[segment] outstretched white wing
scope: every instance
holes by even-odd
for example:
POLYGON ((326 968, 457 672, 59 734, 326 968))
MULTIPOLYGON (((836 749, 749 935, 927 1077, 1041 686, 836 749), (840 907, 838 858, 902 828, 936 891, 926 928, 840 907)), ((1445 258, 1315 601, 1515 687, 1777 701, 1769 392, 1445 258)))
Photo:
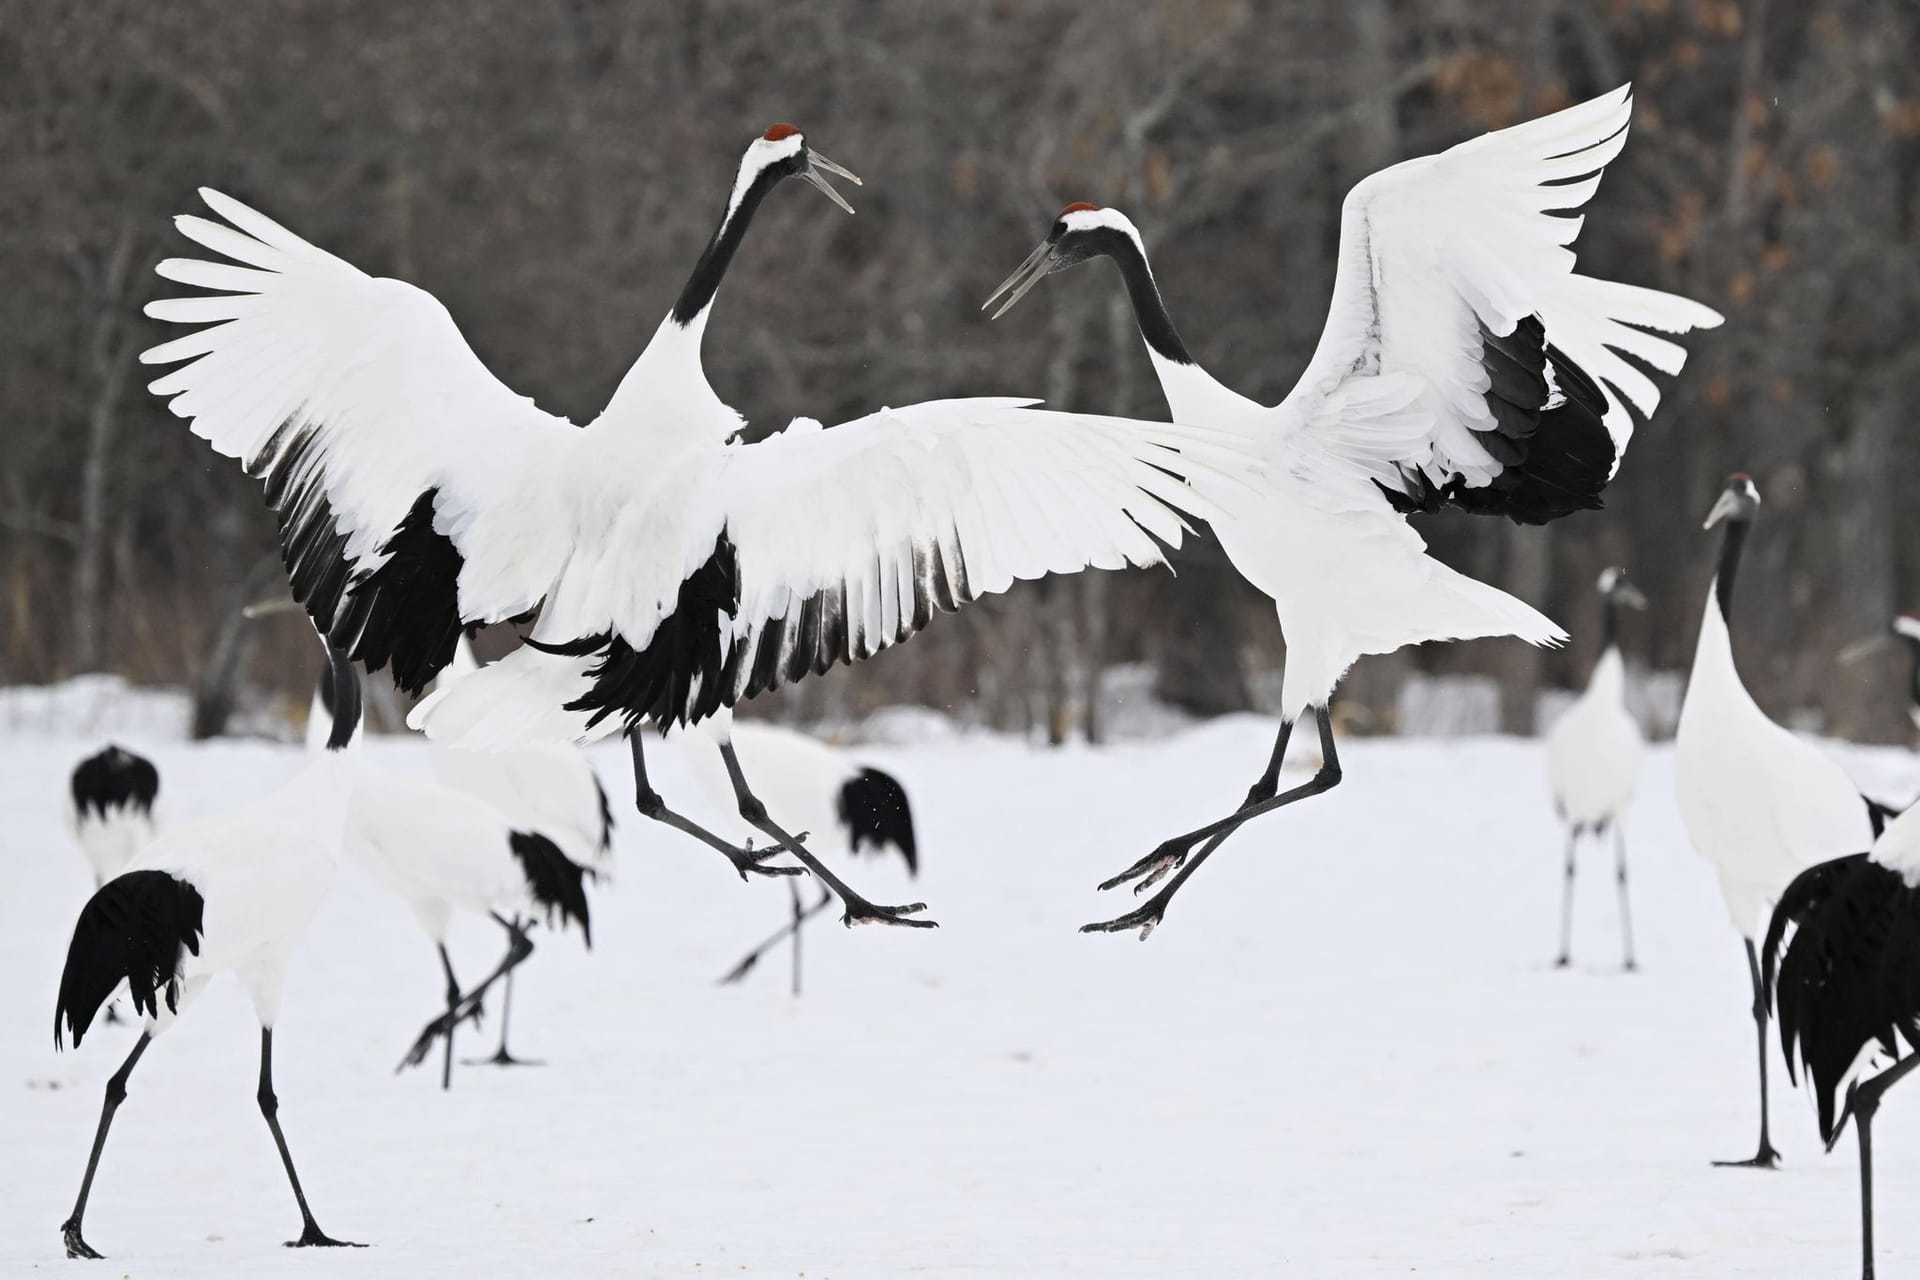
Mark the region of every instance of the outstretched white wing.
POLYGON ((804 418, 762 442, 719 453, 704 489, 715 505, 713 525, 692 526, 677 600, 645 634, 627 634, 607 611, 594 617, 562 600, 543 614, 534 643, 434 693, 409 720, 439 740, 486 748, 557 736, 587 740, 649 718, 662 725, 701 719, 741 698, 868 656, 906 639, 939 613, 1044 574, 1158 564, 1186 533, 1181 511, 1209 519, 1214 510, 1182 481, 1203 473, 1216 493, 1254 465, 1236 439, 1177 425, 1047 411, 1015 399, 963 399, 890 409, 829 429, 804 418))
POLYGON ((1645 414, 1659 403, 1653 382, 1618 355, 1621 350, 1672 373, 1685 358, 1679 346, 1630 325, 1680 332, 1721 323, 1717 312, 1677 296, 1575 276, 1572 245, 1583 221, 1569 212, 1584 205, 1625 143, 1631 106, 1629 86, 1602 97, 1381 171, 1358 183, 1345 200, 1333 299, 1320 343, 1300 382, 1280 407, 1268 445, 1272 456, 1338 500, 1379 483, 1405 508, 1454 505, 1538 522, 1598 501, 1598 491, 1612 475, 1633 427, 1621 397, 1645 414))
POLYGON ((1164 424, 1034 409, 1031 401, 986 398, 939 401, 883 411, 829 429, 803 418, 767 440, 735 451, 726 467, 727 531, 739 564, 739 600, 732 628, 737 648, 728 671, 727 701, 842 663, 857 661, 905 639, 940 612, 1047 574, 1159 564, 1163 545, 1178 548, 1185 529, 1179 510, 1206 514, 1180 477, 1195 467, 1233 467, 1237 459, 1220 438, 1164 424))
POLYGON ((552 583, 565 546, 555 544, 559 495, 539 480, 580 432, 507 389, 479 362, 438 300, 403 281, 373 278, 223 194, 203 189, 200 195, 225 223, 188 215, 175 220, 180 232, 222 260, 167 259, 156 270, 169 280, 218 293, 156 301, 146 308, 151 317, 201 327, 142 354, 145 364, 181 364, 149 387, 202 438, 265 483, 293 590, 323 633, 374 669, 392 661, 396 682, 416 690, 447 662, 461 622, 500 619, 532 608, 552 583))

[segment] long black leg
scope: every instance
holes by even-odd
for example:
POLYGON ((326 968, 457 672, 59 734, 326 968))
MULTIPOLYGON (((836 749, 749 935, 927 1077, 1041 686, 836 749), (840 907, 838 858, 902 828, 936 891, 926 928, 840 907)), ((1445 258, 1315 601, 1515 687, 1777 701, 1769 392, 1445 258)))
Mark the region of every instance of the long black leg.
POLYGON ((1913 1054, 1873 1078, 1856 1085, 1853 1092, 1852 1109, 1860 1160, 1863 1270, 1863 1280, 1872 1280, 1875 1274, 1872 1208, 1872 1172, 1870 1126, 1882 1098, 1887 1089, 1920 1064, 1920 1054, 1913 1054))
POLYGON ((1758 1048, 1760 1111, 1759 1149, 1751 1159, 1713 1162, 1720 1167, 1747 1167, 1771 1169, 1778 1167, 1779 1153, 1771 1146, 1769 1132, 1769 1108, 1767 1031, 1769 1015, 1757 953, 1752 940, 1745 940, 1745 947, 1754 995, 1753 1014, 1756 1025, 1758 1048))
POLYGON ((493 984, 532 954, 533 946, 524 929, 516 922, 511 922, 496 913, 489 914, 509 934, 509 948, 504 958, 482 982, 459 1000, 453 1008, 429 1022, 396 1069, 396 1073, 423 1061, 437 1037, 450 1035, 457 1024, 476 1013, 486 993, 493 984))
POLYGON ((68 1258, 96 1259, 103 1257, 85 1242, 82 1236, 82 1222, 90 1191, 111 1123, 119 1105, 126 1098, 126 1084, 135 1066, 151 1042, 151 1037, 144 1029, 123 1064, 107 1081, 102 1111, 81 1186, 72 1212, 61 1228, 68 1258))
POLYGON ((720 853, 729 860, 743 880, 751 874, 770 876, 791 876, 801 874, 802 869, 788 866, 767 866, 764 861, 782 851, 778 845, 757 853, 750 846, 744 849, 735 846, 669 808, 649 783, 645 762, 641 728, 635 727, 627 732, 634 773, 637 809, 644 816, 694 837, 720 853))
POLYGON ((1571 825, 1568 830, 1563 881, 1562 929, 1560 952, 1554 964, 1558 968, 1567 968, 1570 964, 1570 951, 1574 893, 1577 868, 1576 852, 1579 828, 1571 825))
POLYGON ((764 805, 752 792, 746 781, 732 744, 728 741, 719 748, 733 786, 741 817, 795 856, 808 870, 840 899, 844 906, 843 923, 874 922, 913 928, 933 928, 938 926, 933 920, 914 918, 915 914, 926 910, 926 903, 915 903, 902 906, 878 906, 854 891, 827 868, 795 837, 783 830, 769 815, 764 805))
MULTIPOLYGON (((760 943, 718 981, 718 986, 737 983, 756 967, 764 955, 795 932, 796 922, 789 922, 760 943)), ((819 899, 805 907, 799 915, 797 923, 801 925, 829 907, 833 901, 833 895, 823 887, 819 899)))
MULTIPOLYGON (((449 953, 442 942, 437 947, 446 980, 446 1011, 449 1016, 460 1006, 462 993, 452 967, 449 953)), ((451 1026, 446 1034, 443 1060, 442 1091, 449 1090, 453 1055, 454 1030, 451 1026)))
POLYGON ((799 891, 796 882, 789 880, 789 887, 791 907, 792 953, 791 994, 796 998, 801 994, 802 977, 802 931, 803 915, 799 891))
MULTIPOLYGON (((1107 890, 1142 876, 1151 876, 1136 891, 1154 883, 1169 866, 1179 868, 1166 885, 1140 908, 1114 919, 1082 926, 1081 932, 1122 932, 1138 928, 1142 941, 1159 925, 1173 896, 1226 838, 1251 819, 1334 788, 1342 778, 1327 707, 1314 708, 1323 763, 1312 779, 1283 793, 1271 794, 1241 807, 1236 813, 1168 841, 1126 871, 1100 885, 1107 890), (1188 858, 1188 849, 1204 840, 1208 842, 1188 858)), ((1279 765, 1285 752, 1290 726, 1283 724, 1268 772, 1255 787, 1257 791, 1271 777, 1276 788, 1279 765)))
POLYGON ((1627 855, 1623 827, 1617 819, 1612 822, 1616 853, 1616 877, 1624 955, 1623 970, 1632 972, 1638 969, 1634 953, 1627 865, 1627 855))
POLYGON ((286 1141, 277 1117, 278 1103, 272 1084, 272 1029, 263 1027, 261 1032, 260 1069, 257 1098, 261 1112, 269 1128, 281 1158, 303 1219, 303 1232, 297 1240, 286 1242, 288 1247, 363 1247, 349 1242, 332 1239, 322 1232, 311 1211, 302 1188, 286 1141))
MULTIPOLYGON (((496 1054, 484 1059, 465 1060, 468 1065, 515 1066, 537 1066, 542 1064, 536 1060, 521 1059, 512 1055, 508 1048, 508 1035, 512 996, 514 987, 515 973, 511 967, 501 976, 502 992, 500 1040, 496 1054)), ((523 922, 516 915, 510 923, 510 937, 512 929, 522 929, 532 924, 531 920, 523 922)))

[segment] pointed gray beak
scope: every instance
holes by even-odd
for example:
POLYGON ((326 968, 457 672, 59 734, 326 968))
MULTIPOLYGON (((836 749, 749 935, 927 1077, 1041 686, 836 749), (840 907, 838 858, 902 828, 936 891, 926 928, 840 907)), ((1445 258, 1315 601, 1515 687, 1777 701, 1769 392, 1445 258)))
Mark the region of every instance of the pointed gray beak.
POLYGON ((1625 583, 1618 589, 1617 594, 1621 603, 1633 609, 1643 611, 1648 608, 1648 601, 1644 594, 1636 587, 1630 583, 1625 583))
POLYGON ((1703 530, 1710 530, 1723 519, 1736 513, 1739 508, 1738 499, 1732 490, 1723 490, 1703 524, 1703 530))
POLYGON ((848 214, 856 212, 850 204, 831 184, 824 175, 839 177, 858 185, 863 185, 862 180, 850 171, 816 152, 808 150, 808 165, 798 175, 825 195, 848 214))
POLYGON ((1007 312, 1041 280, 1051 273, 1053 266, 1050 256, 1053 245, 1044 240, 1028 256, 993 292, 981 305, 983 311, 1006 293, 1005 301, 991 314, 990 319, 996 319, 1007 312))
POLYGON ((302 607, 290 597, 278 597, 255 602, 242 608, 242 617, 250 621, 277 614, 293 612, 303 612, 302 607))

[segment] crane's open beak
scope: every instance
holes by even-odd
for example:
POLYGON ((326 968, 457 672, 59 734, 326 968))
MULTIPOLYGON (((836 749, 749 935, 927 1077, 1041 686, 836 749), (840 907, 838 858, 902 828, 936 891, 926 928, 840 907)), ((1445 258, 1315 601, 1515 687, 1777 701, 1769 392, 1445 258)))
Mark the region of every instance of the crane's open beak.
POLYGON ((993 292, 981 305, 983 311, 1006 293, 1005 301, 992 313, 990 319, 997 319, 1008 311, 1056 267, 1050 255, 1054 245, 1049 241, 1043 241, 1028 256, 993 292))
POLYGON ((245 606, 242 610, 242 617, 250 621, 282 613, 303 612, 302 606, 289 597, 284 596, 259 601, 245 606))
POLYGON ((1636 610, 1647 610, 1649 602, 1643 593, 1631 583, 1624 583, 1619 586, 1616 593, 1621 603, 1636 610))
POLYGON ((1703 523, 1702 530, 1710 530, 1723 519, 1733 515, 1739 510, 1739 497, 1730 489, 1722 492, 1703 523))
POLYGON ((863 185, 860 178, 842 166, 809 149, 807 156, 807 166, 800 171, 798 175, 825 195, 848 214, 856 212, 850 204, 831 184, 824 175, 830 175, 848 180, 856 185, 863 185))

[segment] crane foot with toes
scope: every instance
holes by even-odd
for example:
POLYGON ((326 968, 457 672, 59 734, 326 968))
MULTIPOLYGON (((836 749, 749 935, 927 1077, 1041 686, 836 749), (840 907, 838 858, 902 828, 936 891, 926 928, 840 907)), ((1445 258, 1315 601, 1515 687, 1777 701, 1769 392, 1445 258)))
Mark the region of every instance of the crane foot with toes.
MULTIPOLYGON (((744 882, 752 875, 769 877, 789 877, 804 874, 804 868, 792 865, 767 865, 767 860, 783 852, 783 847, 771 844, 762 850, 756 851, 750 839, 743 849, 736 849, 727 855, 744 882)), ((805 840, 804 832, 798 839, 805 840)))
POLYGON ((924 902, 895 906, 877 905, 857 897, 846 898, 842 921, 845 926, 876 923, 911 928, 930 929, 939 927, 936 921, 912 917, 928 908, 924 902))
POLYGON ((1169 839, 1121 873, 1100 883, 1099 889, 1103 891, 1111 890, 1134 880, 1133 891, 1138 895, 1150 889, 1167 875, 1185 865, 1191 849, 1190 844, 1169 839))
POLYGON ((71 1259, 86 1259, 99 1260, 104 1257, 91 1247, 82 1237, 79 1222, 70 1219, 62 1225, 62 1233, 67 1257, 71 1259))
POLYGON ((328 1247, 351 1248, 366 1248, 366 1244, 334 1239, 326 1235, 318 1226, 316 1222, 309 1220, 305 1225, 301 1236, 296 1240, 284 1242, 286 1248, 328 1247))

